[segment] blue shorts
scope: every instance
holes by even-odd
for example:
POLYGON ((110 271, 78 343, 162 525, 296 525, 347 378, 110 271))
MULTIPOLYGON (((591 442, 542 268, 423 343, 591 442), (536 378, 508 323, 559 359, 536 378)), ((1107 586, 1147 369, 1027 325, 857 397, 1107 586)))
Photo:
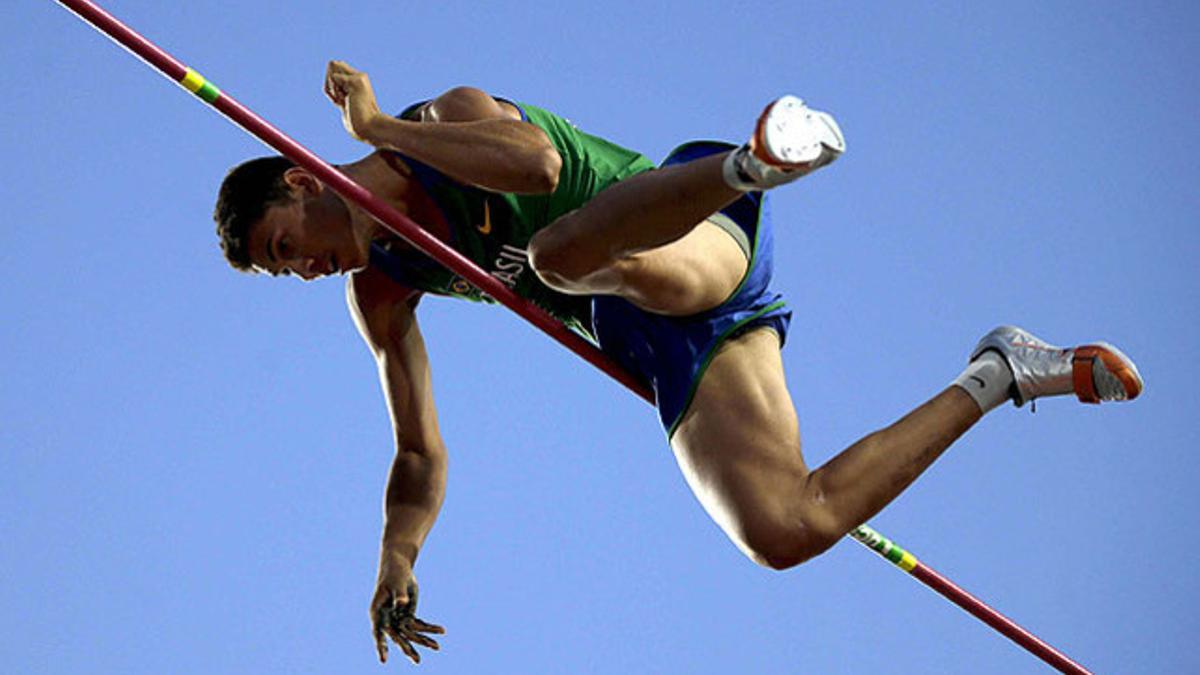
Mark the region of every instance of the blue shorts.
MULTIPOLYGON (((677 428, 713 355, 723 342, 751 328, 767 325, 778 334, 781 344, 785 339, 791 315, 780 295, 768 290, 773 268, 773 232, 764 194, 752 191, 720 211, 747 235, 750 246, 750 261, 746 275, 731 297, 717 307, 705 312, 685 317, 670 317, 647 312, 617 296, 597 296, 593 298, 593 331, 603 352, 649 385, 654 392, 661 422, 669 439, 677 428)), ((699 141, 686 144, 673 150, 661 166, 686 162, 735 147, 725 143, 699 141)))

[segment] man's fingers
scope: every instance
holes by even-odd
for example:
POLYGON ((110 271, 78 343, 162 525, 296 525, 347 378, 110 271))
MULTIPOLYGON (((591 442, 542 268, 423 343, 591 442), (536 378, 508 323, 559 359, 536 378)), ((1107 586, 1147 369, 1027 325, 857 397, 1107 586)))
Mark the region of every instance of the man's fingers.
POLYGON ((389 629, 388 634, 392 639, 414 663, 420 663, 420 655, 416 650, 404 636, 400 634, 399 630, 389 629))
POLYGON ((325 94, 335 105, 342 107, 345 100, 345 95, 331 82, 327 81, 325 87, 325 94))
POLYGON ((330 62, 325 76, 324 89, 325 93, 332 101, 340 106, 343 105, 350 90, 356 84, 355 77, 356 73, 343 64, 339 67, 338 62, 330 62))
POLYGON ((394 642, 410 660, 417 664, 421 662, 421 655, 414 645, 430 649, 436 651, 440 651, 440 645, 435 639, 421 633, 444 634, 446 630, 441 626, 426 622, 404 613, 404 608, 412 596, 403 597, 398 594, 389 594, 377 598, 373 604, 377 606, 373 613, 373 632, 380 661, 386 664, 388 653, 388 639, 394 642))
POLYGON ((411 625, 413 629, 426 633, 445 634, 446 630, 442 626, 425 622, 413 616, 411 625))
POLYGON ((388 649, 386 639, 376 643, 377 653, 381 663, 387 663, 388 649))
POLYGON ((361 72, 348 64, 346 62, 334 60, 329 62, 327 72, 331 75, 344 76, 352 76, 361 74, 361 72))
POLYGON ((440 650, 440 646, 437 641, 427 636, 421 634, 411 629, 401 629, 402 635, 410 641, 435 651, 440 650))
POLYGON ((344 102, 348 92, 343 81, 339 81, 339 78, 335 75, 331 75, 327 82, 327 86, 329 90, 332 99, 340 104, 344 102))
POLYGON ((334 62, 331 61, 327 66, 326 74, 324 79, 323 86, 325 94, 334 102, 340 105, 339 97, 335 89, 333 84, 334 62))
POLYGON ((377 610, 373 612, 373 635, 376 645, 378 655, 381 663, 386 663, 388 650, 386 637, 383 626, 381 613, 377 610))

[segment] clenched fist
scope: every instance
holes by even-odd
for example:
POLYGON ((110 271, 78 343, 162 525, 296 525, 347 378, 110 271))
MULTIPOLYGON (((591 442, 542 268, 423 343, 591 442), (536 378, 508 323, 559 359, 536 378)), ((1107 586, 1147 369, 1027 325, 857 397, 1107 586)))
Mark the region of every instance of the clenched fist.
POLYGON ((352 137, 361 141, 370 142, 372 127, 379 118, 383 117, 376 100, 368 75, 341 61, 329 61, 324 84, 324 93, 341 110, 343 124, 352 137))

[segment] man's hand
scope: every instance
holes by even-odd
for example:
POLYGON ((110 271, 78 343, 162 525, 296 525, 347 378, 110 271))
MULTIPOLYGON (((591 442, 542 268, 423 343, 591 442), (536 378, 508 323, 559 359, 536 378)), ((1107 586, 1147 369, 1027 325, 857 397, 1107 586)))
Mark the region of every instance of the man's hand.
POLYGON ((413 574, 410 560, 401 554, 390 550, 386 546, 382 554, 376 591, 370 608, 377 651, 382 663, 386 663, 388 652, 387 639, 391 638, 414 663, 420 663, 420 655, 413 644, 437 651, 441 646, 433 639, 423 633, 444 634, 445 628, 418 619, 415 615, 418 596, 418 587, 413 574))
POLYGON ((361 141, 370 142, 371 126, 383 116, 377 103, 368 75, 341 61, 329 61, 324 84, 324 93, 341 110, 343 124, 352 137, 361 141))

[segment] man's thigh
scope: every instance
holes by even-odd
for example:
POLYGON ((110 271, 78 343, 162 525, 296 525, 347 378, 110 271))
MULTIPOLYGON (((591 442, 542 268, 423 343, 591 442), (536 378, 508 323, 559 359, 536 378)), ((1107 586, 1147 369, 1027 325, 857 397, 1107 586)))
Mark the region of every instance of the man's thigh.
POLYGON ((800 451, 800 437, 796 413, 786 386, 778 339, 773 330, 759 327, 725 343, 712 360, 687 411, 671 440, 672 447, 685 478, 707 511, 735 542, 745 542, 755 530, 763 531, 794 519, 795 503, 808 473, 800 451))
POLYGON ((683 237, 664 245, 632 254, 618 260, 613 267, 615 286, 614 292, 645 311, 671 316, 687 316, 710 310, 726 301, 737 289, 746 273, 749 263, 746 253, 735 239, 718 225, 706 219, 683 237))

